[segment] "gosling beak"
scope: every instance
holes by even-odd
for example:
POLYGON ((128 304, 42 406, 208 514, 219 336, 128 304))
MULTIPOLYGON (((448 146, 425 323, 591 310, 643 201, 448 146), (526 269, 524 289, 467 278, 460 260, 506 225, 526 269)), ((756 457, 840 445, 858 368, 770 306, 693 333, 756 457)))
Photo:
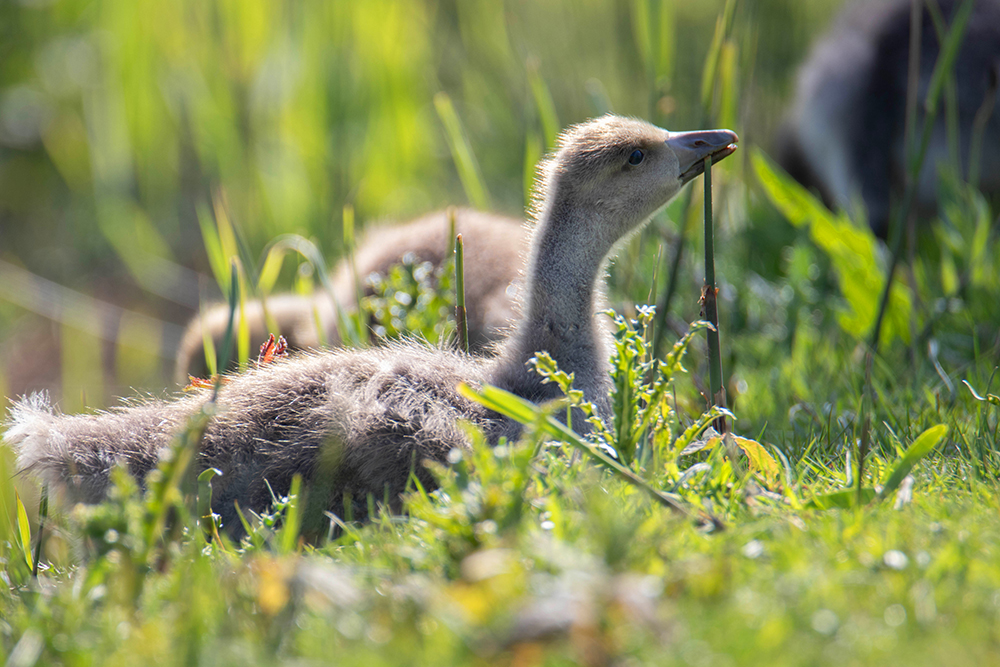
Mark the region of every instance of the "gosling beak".
POLYGON ((704 172, 704 159, 711 154, 713 165, 732 153, 737 149, 738 136, 730 130, 706 130, 704 131, 678 132, 671 132, 665 143, 672 149, 679 159, 680 177, 683 185, 704 172))

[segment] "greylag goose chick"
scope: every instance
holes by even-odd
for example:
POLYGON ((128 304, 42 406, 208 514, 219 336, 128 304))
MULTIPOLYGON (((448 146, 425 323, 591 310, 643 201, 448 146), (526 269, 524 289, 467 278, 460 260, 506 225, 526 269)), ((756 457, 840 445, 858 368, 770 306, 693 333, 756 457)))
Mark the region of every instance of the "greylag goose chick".
MULTIPOLYGON (((456 209, 455 230, 463 235, 466 261, 465 280, 470 350, 483 353, 499 338, 515 314, 514 305, 520 270, 527 250, 528 230, 524 221, 469 209, 456 209)), ((430 262, 437 268, 448 258, 451 246, 449 213, 440 210, 399 226, 381 226, 367 230, 355 254, 356 276, 363 284, 361 293, 368 297, 374 292, 365 279, 372 274, 387 275, 391 267, 402 262, 408 256, 415 262, 430 262)), ((341 344, 334 303, 324 290, 309 295, 279 294, 266 298, 266 309, 279 331, 271 332, 265 323, 264 304, 256 299, 243 305, 252 344, 264 342, 270 333, 282 334, 292 350, 318 348, 323 340, 329 347, 341 344)), ((175 375, 178 382, 186 383, 188 376, 207 377, 208 369, 204 353, 204 334, 209 334, 217 353, 221 351, 229 317, 228 304, 215 304, 188 325, 178 350, 175 375)), ((330 274, 333 296, 341 307, 349 312, 358 309, 355 273, 348 261, 342 261, 330 274)), ((232 363, 222 365, 233 370, 232 363)))
MULTIPOLYGON (((793 177, 807 187, 815 188, 829 207, 850 210, 855 200, 863 201, 873 232, 884 238, 888 232, 891 199, 901 197, 907 169, 904 152, 911 0, 851 2, 827 35, 818 42, 798 75, 795 100, 779 133, 777 152, 779 162, 793 177)), ((980 151, 980 170, 976 185, 985 192, 1000 195, 1000 102, 996 83, 1000 72, 1000 1, 977 0, 956 60, 954 72, 957 94, 957 123, 959 130, 959 156, 965 177, 973 150, 980 151), (974 121, 981 109, 988 116, 980 147, 972 144, 974 121)), ((917 206, 922 217, 932 216, 936 209, 938 171, 949 159, 947 116, 941 100, 928 153, 919 176, 917 206)), ((918 99, 921 110, 941 47, 932 18, 924 6, 922 20, 918 99)), ((938 0, 945 19, 950 22, 960 3, 956 0, 938 0)))
MULTIPOLYGON (((490 442, 518 437, 521 426, 459 395, 457 384, 493 384, 535 402, 555 397, 560 391, 531 372, 525 363, 540 350, 548 351, 564 371, 575 373, 576 385, 604 418, 610 418, 609 333, 595 322, 595 305, 601 299, 604 265, 618 243, 636 230, 704 168, 705 156, 720 160, 735 151, 736 134, 727 130, 672 133, 640 120, 609 115, 571 127, 561 135, 556 153, 539 167, 534 228, 526 271, 524 302, 519 320, 494 357, 478 357, 410 342, 392 343, 378 348, 301 353, 230 377, 218 396, 218 415, 210 422, 202 440, 198 467, 218 467, 224 475, 216 480, 213 507, 233 535, 241 531, 233 506, 259 511, 268 509, 274 493, 287 493, 293 475, 300 473, 310 486, 308 504, 344 516, 346 495, 354 499, 353 518, 366 519, 367 496, 389 499, 391 510, 397 511, 411 472, 429 489, 436 485, 422 461, 447 461, 450 450, 470 447, 468 437, 456 422, 464 419, 482 428, 490 442)), ((70 501, 98 502, 106 495, 111 468, 121 461, 140 480, 152 469, 174 433, 210 397, 206 390, 168 401, 146 400, 98 414, 66 415, 55 414, 44 397, 37 395, 16 402, 9 416, 5 438, 17 451, 19 468, 67 491, 70 501)))

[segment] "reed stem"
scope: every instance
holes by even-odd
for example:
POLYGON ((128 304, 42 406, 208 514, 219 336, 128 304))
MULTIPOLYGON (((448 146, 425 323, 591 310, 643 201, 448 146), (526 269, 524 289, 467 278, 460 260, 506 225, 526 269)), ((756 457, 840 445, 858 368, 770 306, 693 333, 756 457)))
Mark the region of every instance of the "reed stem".
POLYGON ((461 234, 456 234, 455 239, 456 310, 457 336, 461 348, 465 353, 469 353, 469 343, 465 297, 464 276, 464 242, 461 234))
MULTIPOLYGON (((711 192, 712 188, 711 173, 712 159, 710 155, 705 158, 704 183, 705 217, 705 283, 702 293, 703 316, 713 325, 707 332, 710 378, 710 387, 712 404, 721 407, 726 408, 726 398, 722 378, 721 351, 717 302, 717 291, 714 262, 714 229, 711 192)), ((726 417, 720 417, 716 422, 716 429, 721 433, 728 432, 726 417)))

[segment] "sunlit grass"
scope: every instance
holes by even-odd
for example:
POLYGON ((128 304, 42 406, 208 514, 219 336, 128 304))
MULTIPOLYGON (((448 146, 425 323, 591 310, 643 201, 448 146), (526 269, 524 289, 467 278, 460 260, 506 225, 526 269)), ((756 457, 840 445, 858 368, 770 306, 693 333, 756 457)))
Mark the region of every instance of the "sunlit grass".
MULTIPOLYGON (((872 447, 859 479, 856 453, 865 339, 876 314, 887 252, 866 229, 826 209, 773 168, 764 154, 797 60, 836 3, 536 2, 339 2, 329 3, 56 1, 0 4, 5 47, 0 72, 0 259, 76 291, 41 290, 40 283, 0 280, 0 395, 49 388, 67 412, 106 406, 114 396, 167 387, 177 328, 208 299, 329 288, 327 268, 352 247, 353 227, 468 202, 520 215, 538 163, 560 127, 610 110, 642 116, 671 129, 730 126, 744 138, 740 152, 713 169, 722 359, 735 440, 705 432, 709 385, 705 348, 697 336, 666 380, 649 354, 642 303, 663 294, 681 228, 690 231, 663 330, 666 350, 699 315, 701 194, 696 183, 612 265, 611 302, 620 308, 614 424, 587 442, 550 417, 566 404, 535 408, 490 395, 533 425, 525 441, 491 449, 483 444, 437 473, 441 489, 410 488, 406 517, 379 514, 365 526, 340 516, 310 544, 299 531, 309 484, 295 488, 264 516, 245 516, 250 538, 237 545, 206 514, 210 479, 184 477, 200 425, 191 423, 147 490, 121 474, 107 504, 69 511, 56 502, 39 540, 39 491, 0 447, 0 658, 11 664, 516 664, 991 664, 1000 662, 1000 527, 998 509, 1000 252, 989 203, 955 178, 942 178, 943 223, 924 231, 916 258, 896 280, 873 376, 872 447), (32 524, 18 521, 17 490, 32 524)), ((452 335, 453 273, 410 264, 393 268, 356 313, 338 314, 345 341, 366 343, 365 317, 377 334, 417 333, 433 341, 452 335), (414 308, 386 308, 402 293, 414 308)), ((235 330, 233 344, 245 363, 260 343, 235 330)))

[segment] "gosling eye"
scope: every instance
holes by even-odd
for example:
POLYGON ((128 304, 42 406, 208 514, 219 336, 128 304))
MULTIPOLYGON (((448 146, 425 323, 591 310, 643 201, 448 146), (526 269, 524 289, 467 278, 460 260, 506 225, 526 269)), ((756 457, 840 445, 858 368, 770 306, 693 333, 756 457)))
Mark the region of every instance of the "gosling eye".
POLYGON ((631 153, 628 159, 628 164, 632 166, 637 166, 644 160, 645 154, 643 150, 637 149, 631 153))

